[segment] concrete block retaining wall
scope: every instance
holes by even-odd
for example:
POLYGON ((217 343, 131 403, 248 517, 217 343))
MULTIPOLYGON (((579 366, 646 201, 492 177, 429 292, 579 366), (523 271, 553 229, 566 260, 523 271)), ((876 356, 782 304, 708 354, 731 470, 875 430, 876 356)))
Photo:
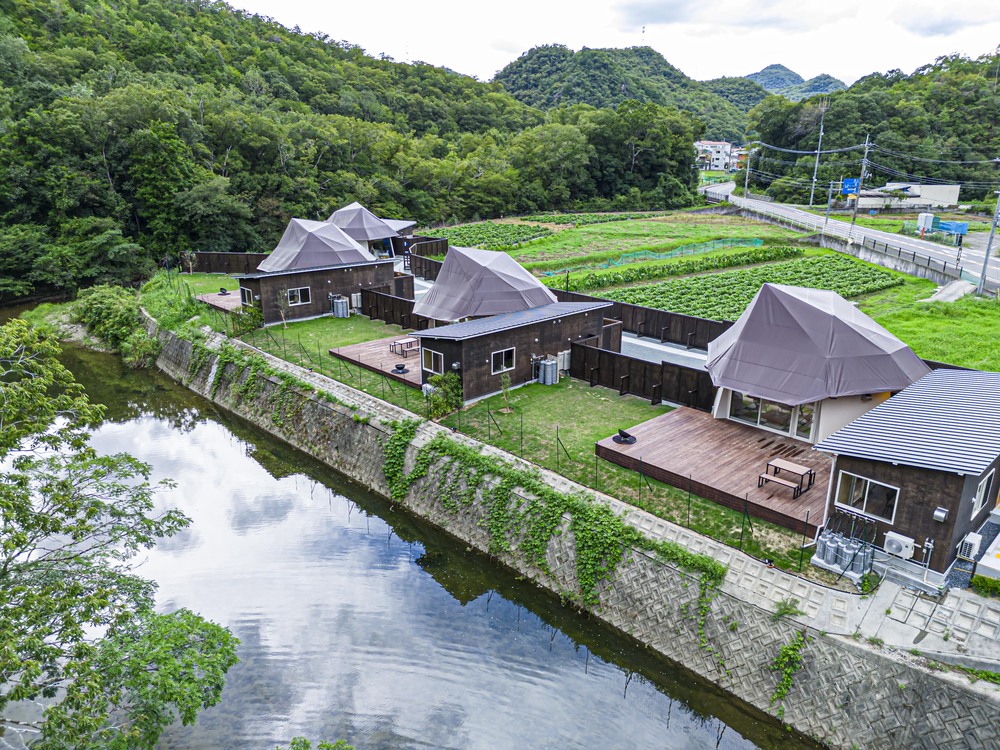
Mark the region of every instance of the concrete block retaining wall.
MULTIPOLYGON (((985 683, 970 684, 963 676, 930 671, 918 660, 885 651, 842 632, 823 634, 816 623, 845 622, 821 613, 828 591, 815 584, 767 568, 737 552, 607 498, 624 517, 647 534, 658 528, 702 554, 708 550, 731 566, 726 580, 711 600, 702 634, 698 624, 699 579, 642 551, 633 550, 610 579, 600 585, 600 605, 583 609, 652 649, 712 681, 738 699, 771 715, 782 713, 770 702, 780 675, 770 668, 780 650, 801 632, 807 635, 800 668, 784 701, 782 721, 834 748, 999 748, 1000 691, 985 683), (793 591, 803 603, 804 615, 774 619, 774 603, 781 591, 793 591)), ((240 397, 239 372, 233 364, 220 366, 217 357, 209 356, 195 373, 191 373, 192 345, 166 332, 159 332, 163 347, 157 366, 185 385, 322 461, 373 491, 388 497, 389 491, 383 473, 383 443, 392 432, 389 422, 416 416, 347 387, 264 355, 272 367, 294 370, 296 377, 335 395, 336 403, 314 393, 293 392, 278 377, 265 377, 246 399, 240 397)), ((413 484, 401 504, 472 546, 488 552, 490 539, 484 523, 488 482, 480 486, 478 500, 460 513, 451 512, 438 499, 439 488, 445 484, 450 467, 443 461, 431 466, 426 476, 413 484)), ((560 596, 578 591, 574 542, 568 530, 551 538, 547 552, 548 573, 528 564, 515 553, 499 555, 502 562, 560 596)), ((407 453, 407 471, 412 469, 419 447, 441 432, 516 465, 522 461, 432 423, 422 423, 407 453)), ((583 491, 561 476, 547 475, 545 480, 560 491, 583 491)))

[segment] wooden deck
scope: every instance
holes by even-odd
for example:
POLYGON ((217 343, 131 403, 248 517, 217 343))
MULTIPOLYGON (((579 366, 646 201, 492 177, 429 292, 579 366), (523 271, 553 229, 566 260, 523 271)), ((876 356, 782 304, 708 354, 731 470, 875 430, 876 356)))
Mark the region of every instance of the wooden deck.
POLYGON ((831 458, 813 449, 810 444, 724 419, 716 419, 709 415, 683 406, 627 430, 638 440, 632 445, 617 444, 609 437, 596 443, 595 450, 599 457, 626 468, 639 471, 652 478, 691 492, 696 495, 742 512, 745 497, 749 514, 777 524, 799 533, 814 535, 823 518, 832 463, 831 458), (816 473, 814 485, 793 500, 793 489, 770 482, 758 489, 758 476, 765 471, 767 461, 778 456, 813 469, 816 473))
POLYGON ((393 341, 406 337, 404 333, 388 338, 375 340, 328 350, 332 356, 360 366, 373 372, 383 374, 391 379, 419 389, 421 385, 421 375, 419 349, 413 350, 405 357, 390 351, 390 345, 393 341), (394 368, 397 363, 405 364, 408 372, 401 374, 396 373, 394 368))
POLYGON ((212 307, 225 312, 232 312, 242 306, 239 289, 222 294, 220 292, 197 295, 196 299, 205 303, 212 307))

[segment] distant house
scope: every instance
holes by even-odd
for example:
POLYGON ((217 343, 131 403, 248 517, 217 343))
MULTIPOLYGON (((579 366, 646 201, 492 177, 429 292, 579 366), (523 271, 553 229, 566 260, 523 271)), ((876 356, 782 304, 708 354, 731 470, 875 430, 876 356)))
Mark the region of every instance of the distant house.
POLYGON ((878 544, 900 565, 907 559, 917 575, 926 569, 938 573, 938 582, 956 559, 961 544, 997 510, 1000 460, 1000 373, 941 369, 933 371, 816 445, 816 449, 834 455, 828 513, 840 513, 875 524, 878 544))
POLYGON ((695 141, 696 163, 699 168, 705 170, 724 171, 729 169, 732 163, 731 152, 733 147, 729 142, 717 141, 703 141, 695 141))
POLYGON ((514 386, 535 380, 538 375, 538 364, 544 357, 555 357, 568 351, 572 342, 601 333, 604 321, 602 310, 612 307, 610 302, 598 301, 579 303, 552 303, 512 312, 441 326, 409 334, 420 339, 422 380, 425 384, 432 375, 453 371, 461 375, 464 401, 472 400, 501 391, 501 376, 506 373, 514 386))
POLYGON ((409 220, 381 219, 359 203, 355 202, 333 212, 327 221, 339 227, 350 237, 365 247, 376 256, 385 256, 390 257, 394 255, 395 240, 412 233, 415 222, 409 220))
POLYGON ((436 320, 453 322, 469 318, 490 316, 548 305, 556 302, 556 297, 550 290, 506 253, 450 246, 434 285, 415 303, 412 313, 436 320))
POLYGON ((960 184, 940 184, 930 185, 915 183, 887 183, 885 186, 863 190, 858 204, 859 208, 880 208, 892 206, 904 206, 914 208, 941 208, 957 206, 959 201, 960 184))
POLYGON ((813 444, 821 440, 928 373, 929 369, 905 344, 835 292, 766 283, 733 326, 708 345, 707 369, 718 391, 713 409, 714 417, 736 421, 813 444))
POLYGON ((292 219, 278 244, 269 256, 259 264, 255 273, 238 275, 242 305, 259 307, 265 324, 317 316, 332 312, 333 299, 338 296, 350 297, 365 289, 380 287, 394 283, 393 260, 378 260, 365 248, 332 223, 292 219))

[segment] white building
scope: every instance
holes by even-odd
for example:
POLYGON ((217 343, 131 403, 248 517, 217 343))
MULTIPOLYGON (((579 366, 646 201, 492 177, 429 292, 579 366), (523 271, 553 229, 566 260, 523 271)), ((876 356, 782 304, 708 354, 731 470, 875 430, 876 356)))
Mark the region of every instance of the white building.
POLYGON ((730 168, 732 160, 732 146, 729 142, 717 141, 696 141, 694 145, 696 153, 696 162, 700 169, 720 171, 725 171, 730 168))

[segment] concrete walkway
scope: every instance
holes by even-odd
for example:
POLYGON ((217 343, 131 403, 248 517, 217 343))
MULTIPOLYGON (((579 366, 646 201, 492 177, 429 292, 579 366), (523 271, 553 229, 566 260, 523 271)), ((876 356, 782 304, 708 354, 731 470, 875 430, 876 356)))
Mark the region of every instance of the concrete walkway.
POLYGON ((937 289, 935 293, 926 301, 934 301, 951 302, 975 291, 975 285, 965 280, 956 280, 937 289))

